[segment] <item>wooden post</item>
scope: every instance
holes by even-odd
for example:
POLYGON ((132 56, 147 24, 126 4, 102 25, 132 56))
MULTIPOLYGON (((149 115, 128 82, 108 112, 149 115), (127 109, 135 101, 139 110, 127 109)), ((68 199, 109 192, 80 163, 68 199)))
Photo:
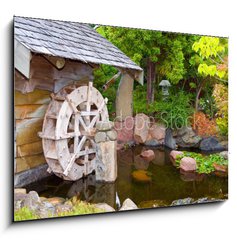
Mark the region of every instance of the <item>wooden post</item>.
POLYGON ((133 90, 134 80, 129 74, 125 73, 123 73, 121 78, 119 86, 117 91, 116 102, 116 117, 118 117, 122 120, 124 120, 126 117, 134 115, 133 114, 133 90))

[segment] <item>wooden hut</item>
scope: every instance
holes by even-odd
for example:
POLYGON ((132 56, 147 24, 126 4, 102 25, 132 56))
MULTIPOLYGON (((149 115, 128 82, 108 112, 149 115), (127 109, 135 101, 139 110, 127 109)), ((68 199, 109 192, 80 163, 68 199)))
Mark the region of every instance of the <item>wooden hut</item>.
POLYGON ((127 56, 111 43, 100 35, 89 25, 80 23, 21 17, 14 17, 14 24, 15 88, 15 150, 15 186, 23 186, 48 176, 45 158, 42 147, 42 139, 38 136, 38 132, 42 131, 42 127, 45 114, 53 94, 60 92, 61 89, 71 84, 88 84, 88 82, 97 81, 93 77, 93 69, 99 67, 101 63, 116 67, 122 73, 116 101, 117 113, 123 117, 132 115, 132 99, 133 81, 138 80, 141 84, 143 80, 143 74, 142 69, 133 62, 127 56))

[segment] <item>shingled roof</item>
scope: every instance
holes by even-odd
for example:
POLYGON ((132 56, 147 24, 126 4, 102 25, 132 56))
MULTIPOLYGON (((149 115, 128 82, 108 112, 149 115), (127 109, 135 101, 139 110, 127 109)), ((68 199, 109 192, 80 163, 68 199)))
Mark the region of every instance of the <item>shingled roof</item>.
POLYGON ((67 59, 78 60, 86 63, 105 64, 117 67, 142 71, 142 69, 137 65, 119 49, 106 39, 96 32, 93 28, 86 24, 74 22, 40 19, 14 16, 14 23, 15 39, 28 48, 31 52, 53 56, 62 57, 67 59))

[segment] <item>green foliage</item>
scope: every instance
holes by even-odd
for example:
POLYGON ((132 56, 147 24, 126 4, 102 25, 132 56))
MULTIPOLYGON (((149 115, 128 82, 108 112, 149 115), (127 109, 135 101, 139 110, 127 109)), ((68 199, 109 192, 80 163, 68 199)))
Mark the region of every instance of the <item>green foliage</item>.
POLYGON ((228 161, 218 154, 212 154, 208 156, 205 156, 199 153, 189 152, 184 151, 183 154, 177 156, 176 159, 176 166, 178 167, 180 166, 180 162, 183 157, 190 157, 195 159, 197 164, 197 169, 196 171, 201 174, 205 173, 206 174, 212 173, 216 169, 213 167, 213 163, 217 163, 217 164, 226 166, 228 165, 228 161))
POLYGON ((175 129, 189 124, 189 117, 193 114, 193 110, 191 106, 191 95, 186 93, 182 91, 177 92, 176 94, 172 93, 170 95, 167 99, 164 100, 160 98, 156 99, 156 101, 148 106, 146 102, 146 91, 145 93, 146 87, 144 86, 137 86, 134 92, 133 98, 134 104, 134 113, 144 113, 149 115, 153 115, 157 121, 162 122, 168 127, 175 129))
POLYGON ((219 65, 225 62, 223 55, 224 56, 228 55, 227 54, 227 50, 228 44, 226 39, 222 39, 215 37, 209 37, 203 36, 205 37, 202 37, 197 41, 193 44, 193 50, 198 53, 202 60, 199 61, 198 72, 201 76, 207 77, 205 76, 217 77, 221 79, 227 78, 227 69, 220 68, 219 65))
POLYGON ((33 211, 26 207, 22 207, 24 208, 21 208, 14 213, 14 220, 17 221, 21 221, 32 220, 39 219, 39 218, 33 211))
POLYGON ((228 135, 228 87, 222 84, 216 84, 214 87, 213 96, 215 100, 216 104, 218 110, 216 114, 217 117, 216 122, 220 131, 221 134, 226 136, 227 135, 228 135))

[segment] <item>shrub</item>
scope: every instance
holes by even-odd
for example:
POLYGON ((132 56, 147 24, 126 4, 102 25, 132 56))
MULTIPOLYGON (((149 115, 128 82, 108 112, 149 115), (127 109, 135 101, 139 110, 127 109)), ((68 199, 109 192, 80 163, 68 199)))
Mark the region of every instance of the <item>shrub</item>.
POLYGON ((216 105, 218 109, 216 116, 217 117, 216 121, 221 134, 226 136, 227 134, 228 136, 228 87, 222 84, 215 84, 213 94, 214 100, 215 98, 216 105))
POLYGON ((215 136, 217 133, 217 128, 215 120, 211 120, 202 112, 198 112, 193 115, 192 125, 193 129, 195 129, 198 135, 203 136, 201 137, 210 136, 215 136))

